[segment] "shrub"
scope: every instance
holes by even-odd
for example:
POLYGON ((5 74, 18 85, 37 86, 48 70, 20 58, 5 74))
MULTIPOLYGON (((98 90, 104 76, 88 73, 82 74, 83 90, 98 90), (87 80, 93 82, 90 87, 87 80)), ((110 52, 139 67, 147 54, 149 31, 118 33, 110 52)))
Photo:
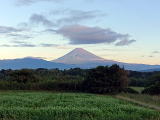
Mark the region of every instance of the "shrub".
POLYGON ((156 95, 160 94, 160 83, 158 83, 156 84, 151 86, 143 90, 142 93, 145 94, 156 95))
POLYGON ((139 94, 139 92, 131 88, 126 88, 121 91, 125 93, 126 93, 139 94))

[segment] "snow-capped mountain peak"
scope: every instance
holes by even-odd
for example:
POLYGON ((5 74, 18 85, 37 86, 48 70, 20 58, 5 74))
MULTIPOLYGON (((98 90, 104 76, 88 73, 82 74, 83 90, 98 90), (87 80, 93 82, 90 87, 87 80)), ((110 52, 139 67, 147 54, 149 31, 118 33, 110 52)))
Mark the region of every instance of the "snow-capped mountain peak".
POLYGON ((90 62, 102 61, 106 60, 102 58, 95 55, 90 52, 87 51, 82 48, 77 48, 67 54, 53 61, 54 62, 60 63, 71 64, 78 64, 90 62))

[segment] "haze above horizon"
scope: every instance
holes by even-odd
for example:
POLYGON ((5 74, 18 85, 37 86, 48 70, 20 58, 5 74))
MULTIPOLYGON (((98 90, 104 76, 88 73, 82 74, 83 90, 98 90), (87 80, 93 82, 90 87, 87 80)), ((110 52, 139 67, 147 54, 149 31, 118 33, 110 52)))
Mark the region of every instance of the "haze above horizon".
POLYGON ((132 1, 124 0, 64 0, 6 0, 4 1, 0 1, 1 6, 0 11, 0 59, 10 59, 21 58, 29 56, 37 57, 41 57, 48 60, 52 60, 60 57, 64 55, 72 50, 76 48, 83 48, 95 54, 96 55, 106 59, 130 63, 156 64, 160 64, 160 37, 159 33, 160 29, 160 16, 158 13, 160 10, 160 0, 140 0, 142 1, 136 0, 132 1))

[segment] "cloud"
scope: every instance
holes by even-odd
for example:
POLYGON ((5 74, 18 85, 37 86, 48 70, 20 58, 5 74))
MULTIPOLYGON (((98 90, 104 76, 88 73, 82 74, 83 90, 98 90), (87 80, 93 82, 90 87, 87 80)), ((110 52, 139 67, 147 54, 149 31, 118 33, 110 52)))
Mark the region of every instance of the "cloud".
POLYGON ((0 47, 10 47, 12 46, 7 44, 4 44, 0 45, 0 47))
POLYGON ((41 2, 56 2, 57 3, 65 0, 16 0, 16 4, 19 5, 30 5, 34 3, 41 2))
POLYGON ((13 47, 37 47, 37 46, 33 44, 23 43, 24 44, 13 45, 13 47))
POLYGON ((13 39, 29 39, 34 37, 29 33, 28 35, 24 32, 29 32, 29 30, 24 28, 15 27, 5 26, 0 26, 0 34, 2 35, 6 35, 4 36, 9 37, 13 39))
POLYGON ((12 43, 14 44, 4 44, 0 45, 0 47, 58 47, 61 45, 53 44, 45 43, 37 44, 33 44, 23 41, 13 41, 12 43))
POLYGON ((15 39, 30 39, 34 37, 32 35, 28 35, 15 33, 9 33, 11 34, 7 34, 7 36, 12 38, 15 39))
POLYGON ((48 27, 50 28, 54 26, 54 27, 58 27, 64 25, 68 25, 80 23, 84 21, 91 20, 93 20, 97 18, 104 17, 105 15, 106 14, 99 12, 101 11, 92 10, 94 11, 87 11, 75 10, 71 10, 66 9, 62 10, 55 10, 50 12, 50 18, 52 18, 50 21, 47 16, 40 14, 35 14, 31 15, 30 20, 29 18, 29 23, 24 23, 21 25, 28 26, 30 25, 28 24, 44 25, 42 26, 48 27))
POLYGON ((155 57, 151 55, 147 57, 149 57, 151 58, 155 57))
POLYGON ((122 40, 116 43, 115 45, 118 46, 122 46, 129 45, 135 42, 136 42, 136 40, 132 40, 126 39, 124 40, 122 40))
POLYGON ((91 27, 80 25, 73 25, 69 26, 66 26, 61 28, 56 31, 59 35, 60 34, 65 37, 69 39, 70 44, 90 44, 107 43, 113 43, 117 41, 123 41, 121 44, 126 43, 122 45, 127 45, 132 43, 133 41, 129 39, 129 35, 127 34, 121 34, 111 30, 112 29, 106 29, 98 27, 91 27), (124 42, 124 38, 126 41, 124 42))
POLYGON ((24 41, 20 41, 14 40, 16 41, 12 41, 12 43, 19 44, 26 44, 26 42, 24 41))
POLYGON ((155 57, 155 56, 160 54, 160 51, 153 51, 149 57, 155 57))
POLYGON ((37 24, 41 24, 47 27, 50 27, 54 25, 52 21, 48 20, 45 16, 38 14, 33 14, 30 18, 30 23, 37 24))
POLYGON ((4 34, 8 33, 19 32, 24 31, 22 29, 18 29, 13 27, 4 26, 0 26, 0 34, 4 34))
POLYGON ((55 44, 45 44, 47 43, 43 44, 45 43, 39 45, 42 47, 57 47, 59 45, 55 44))
POLYGON ((83 21, 89 20, 93 19, 91 20, 98 18, 106 16, 106 14, 102 13, 101 12, 96 10, 88 11, 74 10, 70 10, 66 9, 64 10, 52 11, 52 14, 55 15, 64 15, 64 16, 56 21, 57 26, 58 25, 65 24, 76 24, 83 21))
POLYGON ((11 42, 14 44, 1 44, 0 47, 37 47, 37 45, 24 41, 20 41, 16 40, 11 42))
POLYGON ((76 48, 74 46, 66 45, 60 45, 55 48, 60 49, 71 49, 76 48))
POLYGON ((0 33, 1 35, 5 35, 7 37, 14 39, 22 39, 20 40, 25 39, 29 39, 34 37, 29 33, 28 36, 25 32, 27 31, 28 32, 30 31, 24 28, 22 28, 16 27, 18 28, 14 27, 4 26, 0 26, 0 33))
POLYGON ((43 31, 42 32, 52 33, 56 33, 58 31, 54 29, 46 29, 43 31))
POLYGON ((160 51, 154 51, 151 53, 155 54, 159 54, 160 52, 160 51))
POLYGON ((4 44, 0 45, 0 47, 36 47, 36 45, 27 43, 24 43, 20 44, 16 44, 12 45, 8 44, 4 44))

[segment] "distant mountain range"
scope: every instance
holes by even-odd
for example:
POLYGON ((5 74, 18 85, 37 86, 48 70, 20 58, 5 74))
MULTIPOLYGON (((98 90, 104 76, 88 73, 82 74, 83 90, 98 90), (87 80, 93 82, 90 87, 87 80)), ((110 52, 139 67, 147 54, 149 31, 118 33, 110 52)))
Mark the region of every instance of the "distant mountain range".
POLYGON ((160 71, 160 68, 156 68, 158 69, 150 69, 140 71, 142 72, 151 72, 156 71, 154 72, 159 71, 160 71))
POLYGON ((107 60, 103 58, 97 56, 81 48, 77 48, 75 49, 69 53, 57 59, 52 61, 48 61, 38 58, 29 57, 25 58, 18 59, 4 60, 0 60, 0 69, 18 69, 27 68, 34 69, 39 68, 54 69, 52 68, 66 69, 78 67, 81 68, 93 68, 100 65, 104 66, 107 65, 117 64, 124 68, 128 70, 141 71, 150 71, 148 72, 155 71, 160 71, 160 65, 155 65, 139 64, 135 64, 119 62, 111 60, 107 60))
POLYGON ((43 59, 28 57, 20 59, 2 60, 0 60, 0 69, 19 69, 28 68, 32 69, 41 68, 51 69, 53 68, 66 69, 74 67, 75 66, 69 65, 68 65, 61 63, 56 63, 49 61, 43 60, 43 59))

